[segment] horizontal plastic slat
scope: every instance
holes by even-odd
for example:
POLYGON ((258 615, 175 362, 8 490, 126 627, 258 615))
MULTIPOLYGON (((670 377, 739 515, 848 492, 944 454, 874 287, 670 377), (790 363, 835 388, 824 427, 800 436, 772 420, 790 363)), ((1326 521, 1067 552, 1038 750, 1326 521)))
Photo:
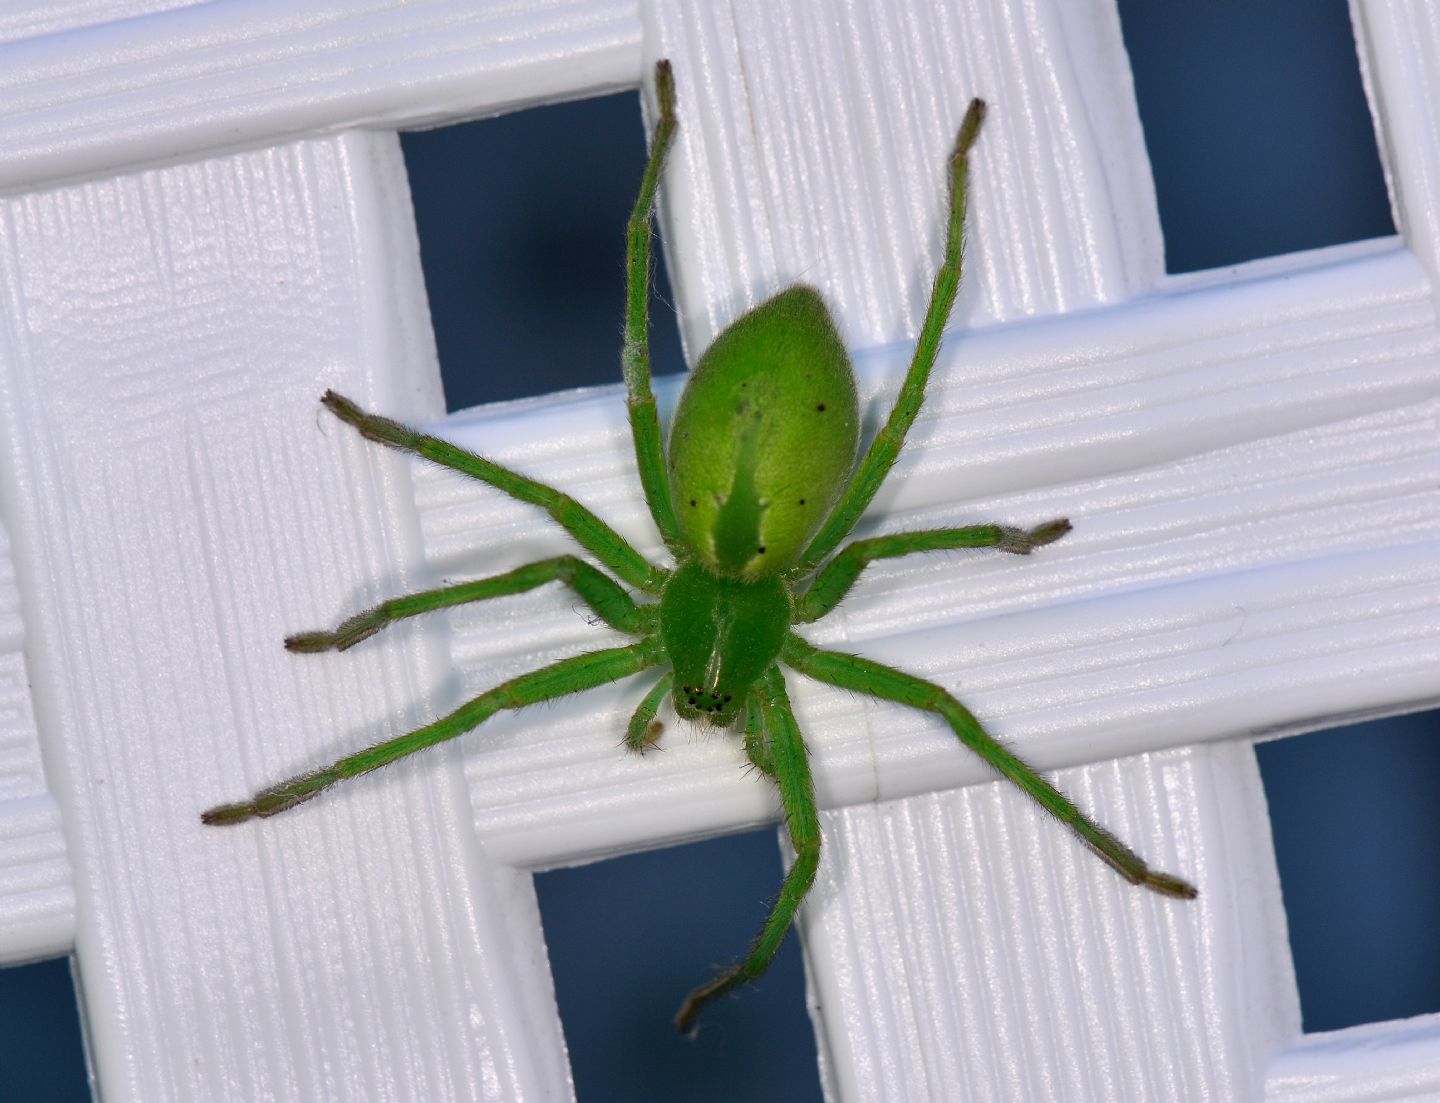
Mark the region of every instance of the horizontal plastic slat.
POLYGON ((0 44, 0 189, 12 190, 235 149, 269 145, 293 137, 367 125, 397 127, 432 125, 635 85, 640 78, 640 20, 635 0, 528 0, 524 3, 463 0, 248 0, 244 3, 202 3, 0 44))
MULTIPOLYGON (((958 691, 995 729, 1042 766, 1070 765, 1246 732, 1297 730, 1347 717, 1440 699, 1440 455, 1433 438, 1437 341, 1423 275, 1403 251, 1368 247, 1318 255, 1283 282, 1196 289, 1125 308, 1107 331, 1102 314, 950 337, 937 372, 934 400, 865 532, 999 519, 1022 524, 1069 515, 1075 533, 1027 558, 980 552, 924 556, 872 567, 837 613, 801 634, 906 666, 958 691), (1016 428, 1021 473, 986 462, 973 434, 997 418, 1016 428), (1136 428, 1133 392, 1142 384, 1176 398, 1157 405, 1143 431, 1136 428), (1020 374, 1084 331, 1099 333, 1049 371, 1020 374), (1272 411, 1282 374, 1298 397, 1281 415, 1272 411), (1205 432, 1191 431, 1205 409, 1229 410, 1205 432), (1094 463, 1072 460, 1079 439, 1094 442, 1094 463), (970 422, 955 412, 967 400, 982 407, 970 422), (1341 287, 1370 288, 1370 296, 1346 301, 1341 287)), ((665 755, 634 761, 614 749, 640 688, 638 682, 494 724, 469 754, 476 813, 497 853, 541 865, 636 845, 659 830, 670 837, 750 823, 774 806, 763 786, 739 776, 740 749, 723 739, 695 739, 680 725, 665 755)), ((654 556, 659 542, 640 502, 619 390, 606 388, 450 418, 443 434, 570 490, 654 556)), ((929 718, 796 681, 824 797, 835 805, 982 781, 986 771, 929 718)), ((572 546, 541 513, 441 471, 417 466, 417 491, 431 564, 447 578, 486 575, 572 546)), ((474 691, 542 662, 613 638, 588 624, 569 594, 543 591, 452 613, 457 661, 474 691)), ((868 397, 894 387, 894 355, 886 350, 862 362, 862 389, 868 397)))

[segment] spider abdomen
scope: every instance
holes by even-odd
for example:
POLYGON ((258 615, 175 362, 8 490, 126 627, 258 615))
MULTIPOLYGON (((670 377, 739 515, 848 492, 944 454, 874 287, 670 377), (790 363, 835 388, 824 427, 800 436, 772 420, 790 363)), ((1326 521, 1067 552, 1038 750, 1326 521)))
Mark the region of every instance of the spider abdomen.
POLYGON ((858 437, 858 402, 851 363, 823 300, 815 289, 798 284, 764 302, 725 328, 700 358, 681 396, 671 430, 669 460, 673 500, 682 533, 699 558, 720 575, 754 579, 776 574, 794 565, 852 472, 858 437))

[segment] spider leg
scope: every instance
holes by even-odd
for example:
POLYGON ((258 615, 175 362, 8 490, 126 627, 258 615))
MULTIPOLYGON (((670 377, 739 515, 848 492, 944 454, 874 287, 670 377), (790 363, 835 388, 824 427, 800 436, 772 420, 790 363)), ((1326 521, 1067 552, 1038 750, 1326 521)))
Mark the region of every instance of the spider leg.
POLYGON ((625 326, 622 358, 629 416, 638 469, 647 504, 666 545, 677 547, 680 541, 680 529, 674 513, 655 399, 651 388, 648 340, 648 313, 652 257, 652 234, 651 215, 663 165, 677 127, 674 80, 669 61, 661 60, 655 67, 655 86, 660 112, 641 185, 627 228, 627 284, 625 326))
POLYGON ((328 767, 260 790, 248 801, 218 805, 201 814, 202 823, 218 825, 275 815, 298 805, 340 781, 357 776, 431 746, 466 733, 499 711, 515 709, 610 683, 663 661, 663 645, 656 636, 631 645, 578 655, 519 676, 476 697, 449 714, 421 728, 340 759, 328 767))
POLYGON ((931 297, 909 370, 891 414, 859 464, 853 478, 807 548, 793 572, 798 578, 809 572, 846 537, 871 501, 899 454, 909 430, 923 402, 925 389, 958 290, 962 266, 969 151, 977 137, 985 112, 985 104, 977 98, 971 102, 960 127, 948 166, 949 206, 944 255, 935 277, 931 297))
POLYGON ((1017 554, 1027 554, 1036 547, 1054 542, 1071 530, 1067 519, 1057 519, 1028 530, 1005 526, 989 525, 899 533, 852 542, 823 567, 797 602, 795 623, 808 623, 827 615, 847 593, 865 567, 874 560, 930 551, 991 547, 1017 554))
POLYGON ((652 606, 641 607, 607 575, 575 556, 565 555, 525 565, 500 575, 393 598, 344 620, 333 632, 308 632, 286 637, 285 647, 293 652, 310 653, 333 649, 341 652, 375 634, 394 621, 461 604, 526 592, 553 580, 565 583, 607 624, 621 631, 639 634, 649 630, 653 619, 652 606))
POLYGON ((1197 896, 1197 890, 1182 878, 1150 869, 1142 859, 1102 827, 1090 820, 1071 802, 998 741, 985 732, 975 717, 944 689, 919 678, 858 656, 817 649, 791 632, 781 655, 784 662, 799 672, 829 684, 939 714, 948 722, 962 743, 982 757, 1060 821, 1070 828, 1089 848, 1128 881, 1168 896, 1188 899, 1197 896))
POLYGON ((777 778, 773 755, 766 742, 762 700, 753 690, 747 702, 744 736, 744 743, 747 756, 752 764, 764 774, 773 779, 777 778))
POLYGON ((664 727, 655 720, 659 706, 670 692, 673 684, 673 671, 667 671, 644 697, 632 716, 628 726, 625 744, 628 749, 642 754, 657 742, 664 727))
POLYGON ((543 508, 583 547, 626 582, 649 593, 659 592, 669 572, 651 565, 630 544, 590 510, 562 492, 441 439, 421 433, 391 419, 366 413, 356 403, 332 390, 322 395, 321 403, 367 439, 403 451, 410 452, 488 484, 517 499, 543 508))
POLYGON ((758 977, 768 968, 789 929, 794 914, 810 888, 818 865, 820 846, 820 830, 806 750, 787 698, 782 672, 773 664, 764 676, 758 693, 787 825, 796 857, 782 884, 781 891, 744 961, 687 996, 674 1021, 680 1031, 689 1032, 701 1007, 721 995, 758 977))

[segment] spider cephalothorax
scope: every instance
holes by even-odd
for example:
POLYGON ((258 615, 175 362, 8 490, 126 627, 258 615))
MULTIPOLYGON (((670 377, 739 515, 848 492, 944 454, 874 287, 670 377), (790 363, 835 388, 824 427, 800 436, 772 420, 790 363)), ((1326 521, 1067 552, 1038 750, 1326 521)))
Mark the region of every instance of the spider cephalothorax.
POLYGON ((206 824, 234 823, 284 812, 332 785, 472 729, 493 714, 595 687, 655 667, 663 671, 632 715, 625 744, 642 753, 660 736, 655 713, 668 696, 681 718, 725 727, 742 720, 746 754, 754 766, 776 783, 796 856, 776 902, 745 960, 689 995, 675 1019, 686 1030, 704 1003, 760 975, 770 963, 814 877, 820 852, 819 824, 806 751, 790 707, 781 664, 817 680, 935 713, 972 749, 1054 815, 1128 881, 1176 898, 1196 895, 1187 881, 1155 871, 993 738, 944 688, 868 659, 814 647, 792 629, 832 611, 870 561, 946 549, 988 547, 1022 555, 1058 539, 1071 529, 1063 518, 1027 529, 985 525, 894 534, 856 541, 836 552, 884 480, 918 411, 960 278, 968 157, 984 116, 984 104, 974 99, 964 117, 948 167, 949 212, 944 253, 913 359, 896 405, 870 447, 857 459, 857 399, 851 364, 820 293, 804 285, 788 288, 743 315, 717 337, 693 370, 673 419, 667 462, 650 384, 647 346, 651 211, 663 161, 675 134, 674 85, 667 61, 654 73, 660 115, 641 188, 629 225, 624 373, 638 468, 648 507, 676 563, 671 569, 651 564, 594 514, 559 491, 462 449, 365 411, 331 391, 322 403, 368 439, 441 463, 545 509, 591 555, 642 596, 639 602, 613 578, 575 555, 559 555, 497 576, 398 598, 345 620, 335 631, 300 634, 285 641, 292 651, 344 650, 402 617, 563 581, 608 624, 638 641, 562 660, 499 685, 431 724, 201 815, 206 824))

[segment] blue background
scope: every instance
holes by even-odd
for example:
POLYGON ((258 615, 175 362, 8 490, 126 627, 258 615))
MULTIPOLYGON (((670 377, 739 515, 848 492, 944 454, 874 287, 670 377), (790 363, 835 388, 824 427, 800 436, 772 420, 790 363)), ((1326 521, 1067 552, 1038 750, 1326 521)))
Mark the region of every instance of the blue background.
MULTIPOLYGON (((450 408, 617 379, 623 272, 623 229, 645 154, 636 96, 627 94, 404 137, 439 348, 450 408)), ((1181 272, 1393 232, 1343 0, 1268 0, 1263 4, 1189 5, 1122 0, 1120 6, 1155 176, 1170 271, 1181 272)), ((695 1043, 675 1036, 668 1021, 682 995, 746 946, 781 878, 776 835, 767 830, 540 875, 537 885, 581 1101, 819 1100, 813 1037, 805 1012, 798 951, 792 938, 771 972, 747 994, 714 1007, 695 1043)), ((1432 784, 1440 774, 1440 721, 1428 713, 1265 744, 1260 750, 1306 1025, 1312 1031, 1440 1009, 1440 824, 1432 784)), ((0 971, 0 1100, 89 1100, 66 960, 0 971)), ((684 368, 661 272, 651 345, 657 375, 684 368)))

